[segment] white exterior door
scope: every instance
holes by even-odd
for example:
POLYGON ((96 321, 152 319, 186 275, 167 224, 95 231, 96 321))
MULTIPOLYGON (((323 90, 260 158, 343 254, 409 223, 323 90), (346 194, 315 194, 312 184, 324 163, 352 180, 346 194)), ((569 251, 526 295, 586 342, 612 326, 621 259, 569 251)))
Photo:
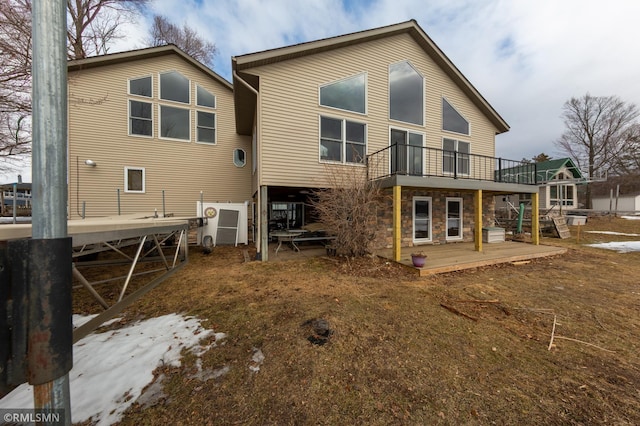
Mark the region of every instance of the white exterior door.
POLYGON ((463 203, 462 198, 448 198, 446 200, 446 222, 447 226, 446 233, 446 241, 463 240, 463 225, 462 221, 463 217, 463 203))
POLYGON ((431 197, 413 197, 413 242, 416 243, 430 242, 432 239, 431 221, 432 205, 432 201, 431 197))

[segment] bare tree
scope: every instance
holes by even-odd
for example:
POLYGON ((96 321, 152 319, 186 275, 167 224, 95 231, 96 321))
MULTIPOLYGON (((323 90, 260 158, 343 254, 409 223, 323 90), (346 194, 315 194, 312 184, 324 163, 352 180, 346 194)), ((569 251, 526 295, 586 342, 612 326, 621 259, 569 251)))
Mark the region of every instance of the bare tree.
POLYGON ((212 68, 216 50, 215 44, 203 38, 194 30, 185 24, 182 28, 172 23, 165 16, 155 15, 148 39, 148 44, 152 46, 159 46, 169 44, 174 44, 195 59, 212 68))
POLYGON ((69 56, 70 59, 78 59, 98 54, 107 54, 109 43, 124 36, 117 30, 126 22, 131 22, 135 17, 136 13, 142 10, 150 0, 67 0, 68 13, 70 17, 67 31, 69 56))
MULTIPOLYGON (((0 161, 0 173, 13 170, 23 156, 30 154, 31 78, 32 51, 31 28, 32 0, 0 0, 0 161)), ((73 59, 83 58, 90 55, 107 53, 109 44, 123 35, 118 32, 121 25, 134 19, 136 14, 151 0, 67 0, 68 22, 68 58, 73 59)))
MULTIPOLYGON (((616 96, 598 97, 587 94, 579 98, 572 98, 564 104, 562 115, 566 129, 560 138, 556 141, 556 145, 573 160, 580 169, 588 171, 589 177, 593 177, 611 171, 624 155, 628 153, 629 142, 633 140, 637 127, 636 120, 640 114, 635 104, 627 104, 616 96)), ((587 184, 586 195, 586 206, 591 208, 591 187, 587 184)))
POLYGON ((367 181, 365 168, 344 168, 338 167, 326 169, 330 188, 314 190, 314 197, 311 202, 319 220, 327 231, 336 237, 334 244, 337 254, 352 257, 363 256, 369 253, 372 245, 376 238, 379 226, 376 226, 378 211, 381 205, 382 195, 380 188, 375 182, 367 181))
POLYGON ((0 2, 0 161, 0 173, 5 173, 13 170, 20 164, 21 156, 30 153, 30 127, 31 101, 30 97, 31 89, 31 4, 30 0, 13 0, 0 2))
POLYGON ((614 164, 613 169, 614 173, 618 175, 636 175, 640 174, 640 122, 629 128, 629 130, 626 149, 614 164))

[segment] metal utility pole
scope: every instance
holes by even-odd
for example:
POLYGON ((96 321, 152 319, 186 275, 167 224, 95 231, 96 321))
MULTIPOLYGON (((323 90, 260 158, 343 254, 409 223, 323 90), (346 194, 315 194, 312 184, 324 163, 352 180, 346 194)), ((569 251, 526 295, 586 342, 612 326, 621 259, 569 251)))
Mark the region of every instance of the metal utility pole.
POLYGON ((71 280, 71 240, 67 234, 67 159, 67 75, 66 52, 66 0, 35 0, 33 4, 32 22, 33 56, 32 68, 33 152, 32 170, 33 180, 32 237, 29 243, 29 291, 28 380, 34 387, 34 403, 36 410, 64 412, 66 425, 70 425, 71 419, 68 373, 72 365, 71 280))

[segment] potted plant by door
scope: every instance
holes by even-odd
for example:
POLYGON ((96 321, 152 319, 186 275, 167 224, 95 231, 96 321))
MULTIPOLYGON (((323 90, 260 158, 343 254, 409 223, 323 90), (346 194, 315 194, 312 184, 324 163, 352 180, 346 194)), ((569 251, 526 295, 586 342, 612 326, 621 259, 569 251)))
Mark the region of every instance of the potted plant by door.
POLYGON ((420 252, 416 252, 411 254, 412 262, 415 267, 421 268, 425 266, 426 258, 427 257, 425 253, 421 251, 420 252))

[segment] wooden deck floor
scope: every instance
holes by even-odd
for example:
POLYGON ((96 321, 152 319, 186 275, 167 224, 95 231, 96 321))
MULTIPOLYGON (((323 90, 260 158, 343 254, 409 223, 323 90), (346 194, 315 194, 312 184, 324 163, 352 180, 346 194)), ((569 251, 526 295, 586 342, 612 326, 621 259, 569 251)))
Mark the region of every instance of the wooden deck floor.
MULTIPOLYGON (((402 248, 401 263, 413 269, 421 276, 450 272, 497 264, 524 261, 537 258, 564 254, 568 250, 564 248, 541 245, 536 246, 529 243, 507 241, 501 243, 483 244, 483 252, 474 251, 474 243, 456 243, 402 248), (423 251, 427 256, 425 268, 417 268, 413 267, 410 254, 417 251, 423 251)), ((269 261, 282 261, 307 257, 326 256, 326 250, 321 246, 313 245, 301 247, 300 252, 295 252, 291 248, 283 246, 277 255, 274 252, 277 245, 270 244, 269 261)), ((378 250, 375 254, 388 259, 393 258, 391 249, 378 250)))
MULTIPOLYGON (((402 248, 400 263, 415 269, 420 276, 424 276, 504 263, 516 262, 566 253, 567 249, 563 248, 541 245, 534 245, 527 243, 506 241, 499 243, 483 244, 483 252, 474 251, 474 243, 454 243, 450 244, 402 248), (410 254, 422 250, 427 256, 425 267, 421 268, 413 267, 410 254)), ((392 249, 385 249, 376 252, 379 256, 392 259, 392 249)))

